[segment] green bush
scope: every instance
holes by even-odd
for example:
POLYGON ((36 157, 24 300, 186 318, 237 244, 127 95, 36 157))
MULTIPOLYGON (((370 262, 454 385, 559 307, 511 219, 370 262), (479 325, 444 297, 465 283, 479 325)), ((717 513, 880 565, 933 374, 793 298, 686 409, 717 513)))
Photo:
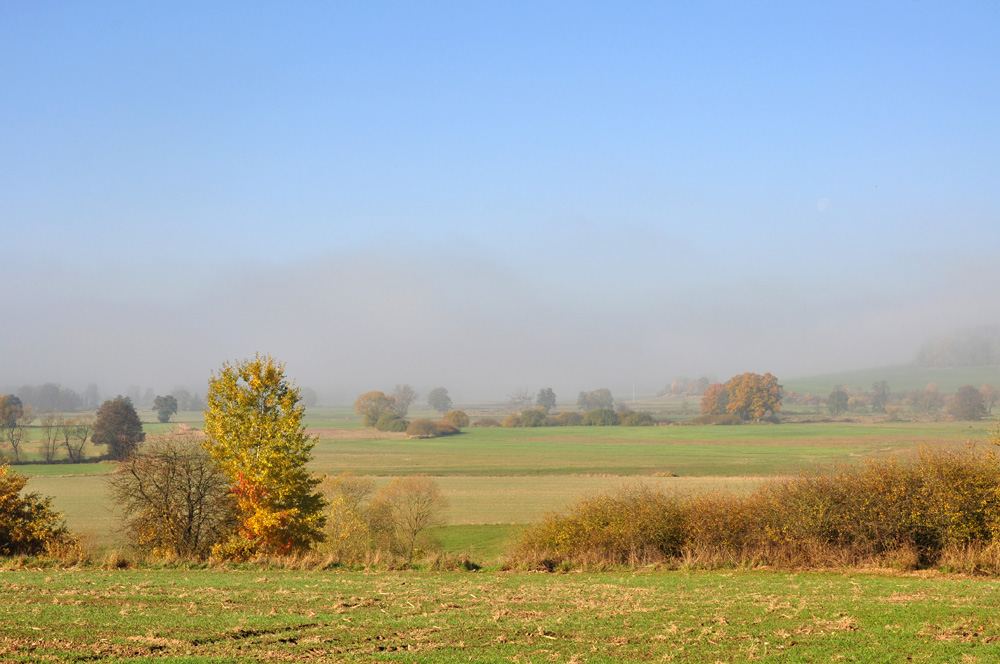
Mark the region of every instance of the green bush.
POLYGON ((464 411, 456 409, 450 411, 443 416, 444 421, 458 428, 463 428, 469 426, 470 419, 464 411))
POLYGON ((583 415, 583 424, 589 426, 613 426, 618 424, 618 414, 612 409, 603 408, 589 411, 583 415))
POLYGON ((522 412, 520 416, 520 426, 525 427, 537 427, 544 426, 546 421, 546 414, 544 409, 530 409, 522 412))
POLYGON ((380 431, 389 432, 403 432, 407 431, 408 425, 407 421, 394 412, 385 412, 380 416, 375 424, 375 428, 380 431))
POLYGON ((655 420, 649 412, 627 410, 618 414, 618 418, 620 426, 650 426, 655 424, 655 420))

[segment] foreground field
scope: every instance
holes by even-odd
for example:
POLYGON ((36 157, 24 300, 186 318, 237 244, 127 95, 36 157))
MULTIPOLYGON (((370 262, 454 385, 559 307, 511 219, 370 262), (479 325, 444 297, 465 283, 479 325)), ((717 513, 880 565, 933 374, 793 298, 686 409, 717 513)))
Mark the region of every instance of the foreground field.
POLYGON ((1000 660, 1000 626, 995 619, 1000 602, 1000 583, 982 580, 885 575, 743 571, 620 573, 556 575, 494 572, 384 572, 237 570, 42 571, 0 572, 0 659, 6 662, 79 661, 135 662, 153 658, 189 663, 238 661, 477 662, 761 661, 800 662, 860 661, 989 662, 1000 660))

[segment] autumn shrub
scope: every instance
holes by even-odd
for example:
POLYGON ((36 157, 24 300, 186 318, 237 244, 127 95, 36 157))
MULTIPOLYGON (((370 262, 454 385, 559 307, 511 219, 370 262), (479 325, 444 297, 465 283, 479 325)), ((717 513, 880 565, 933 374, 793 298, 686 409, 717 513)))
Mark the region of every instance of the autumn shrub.
POLYGON ((24 489, 28 482, 28 478, 13 471, 4 463, 0 463, 0 556, 32 555, 54 555, 75 546, 75 539, 71 536, 63 523, 62 514, 53 509, 51 498, 42 496, 36 492, 24 493, 24 489))
POLYGON ((650 413, 642 411, 637 411, 627 410, 618 414, 619 425, 624 426, 651 426, 655 424, 655 420, 650 413))
POLYGON ((514 555, 524 561, 535 561, 556 560, 570 560, 585 564, 643 564, 662 561, 680 554, 687 530, 683 502, 678 496, 655 491, 642 486, 626 486, 611 494, 599 494, 582 498, 567 514, 552 514, 524 534, 514 555))
POLYGON ((393 411, 389 411, 380 415, 374 426, 377 430, 385 432, 406 432, 409 423, 403 418, 393 411))
POLYGON ((461 410, 456 409, 448 412, 441 418, 446 422, 458 428, 463 428, 469 426, 470 420, 467 414, 461 410))
POLYGON ((484 418, 479 418, 472 423, 472 426, 476 427, 487 428, 495 428, 501 426, 501 422, 494 418, 486 417, 482 417, 484 418))
POLYGON ((434 423, 437 430, 437 436, 449 436, 461 433, 461 429, 447 421, 442 420, 440 421, 435 421, 434 423))
POLYGON ((584 414, 582 424, 589 426, 613 426, 618 424, 618 414, 612 409, 602 408, 589 411, 584 414))
POLYGON ((438 426, 431 419, 421 418, 410 422, 406 429, 406 434, 411 437, 420 438, 431 438, 439 436, 438 426))
POLYGON ((516 428, 521 426, 521 420, 520 415, 516 414, 510 414, 503 419, 502 424, 503 428, 516 428))

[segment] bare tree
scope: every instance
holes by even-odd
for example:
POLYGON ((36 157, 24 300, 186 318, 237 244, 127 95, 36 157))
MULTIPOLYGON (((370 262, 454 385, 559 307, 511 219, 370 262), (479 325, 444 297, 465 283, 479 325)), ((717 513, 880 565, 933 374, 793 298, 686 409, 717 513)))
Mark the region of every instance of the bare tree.
POLYGON ((60 418, 59 423, 60 432, 63 438, 63 444, 72 463, 81 463, 85 460, 84 447, 93 430, 93 416, 82 416, 77 418, 60 418))
POLYGON ((534 405, 534 394, 527 388, 519 388, 514 390, 506 395, 508 406, 514 412, 518 412, 529 409, 534 405))
POLYGON ((59 417, 54 410, 49 410, 42 413, 40 419, 40 427, 42 431, 41 448, 41 452, 44 460, 49 463, 54 461, 59 448, 59 444, 58 440, 60 435, 59 417))
POLYGON ((152 436, 141 449, 117 464, 117 470, 109 479, 110 493, 125 517, 123 530, 135 548, 162 556, 205 557, 211 552, 211 547, 230 533, 236 525, 235 514, 228 478, 202 446, 200 439, 191 434, 152 436))
POLYGON ((394 400, 394 409, 400 417, 404 417, 408 414, 408 409, 416 400, 418 395, 409 384, 397 384, 395 387, 391 396, 394 400))
POLYGON ((443 511, 448 503, 433 480, 423 475, 398 477, 378 492, 375 502, 385 506, 386 510, 392 515, 400 541, 408 560, 412 560, 416 550, 416 541, 419 534, 429 527, 443 523, 443 511))
POLYGON ((10 446, 13 452, 15 462, 20 462, 20 448, 26 437, 27 429, 34 417, 31 406, 22 406, 19 399, 8 397, 0 397, 0 435, 10 446))

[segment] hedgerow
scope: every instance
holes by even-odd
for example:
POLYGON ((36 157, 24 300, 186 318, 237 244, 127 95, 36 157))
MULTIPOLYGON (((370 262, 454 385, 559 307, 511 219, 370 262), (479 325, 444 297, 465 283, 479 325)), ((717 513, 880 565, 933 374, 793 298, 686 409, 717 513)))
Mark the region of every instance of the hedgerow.
POLYGON ((737 564, 788 567, 837 567, 847 565, 893 565, 911 568, 932 566, 946 560, 951 565, 973 551, 980 567, 984 560, 996 560, 995 571, 1000 572, 1000 459, 993 449, 969 446, 957 449, 921 449, 909 455, 870 460, 860 465, 842 465, 825 472, 819 471, 769 482, 749 494, 720 493, 697 495, 659 492, 640 487, 626 487, 614 493, 585 497, 567 512, 551 515, 525 533, 512 557, 513 565, 550 565, 693 564, 713 567, 737 564))

